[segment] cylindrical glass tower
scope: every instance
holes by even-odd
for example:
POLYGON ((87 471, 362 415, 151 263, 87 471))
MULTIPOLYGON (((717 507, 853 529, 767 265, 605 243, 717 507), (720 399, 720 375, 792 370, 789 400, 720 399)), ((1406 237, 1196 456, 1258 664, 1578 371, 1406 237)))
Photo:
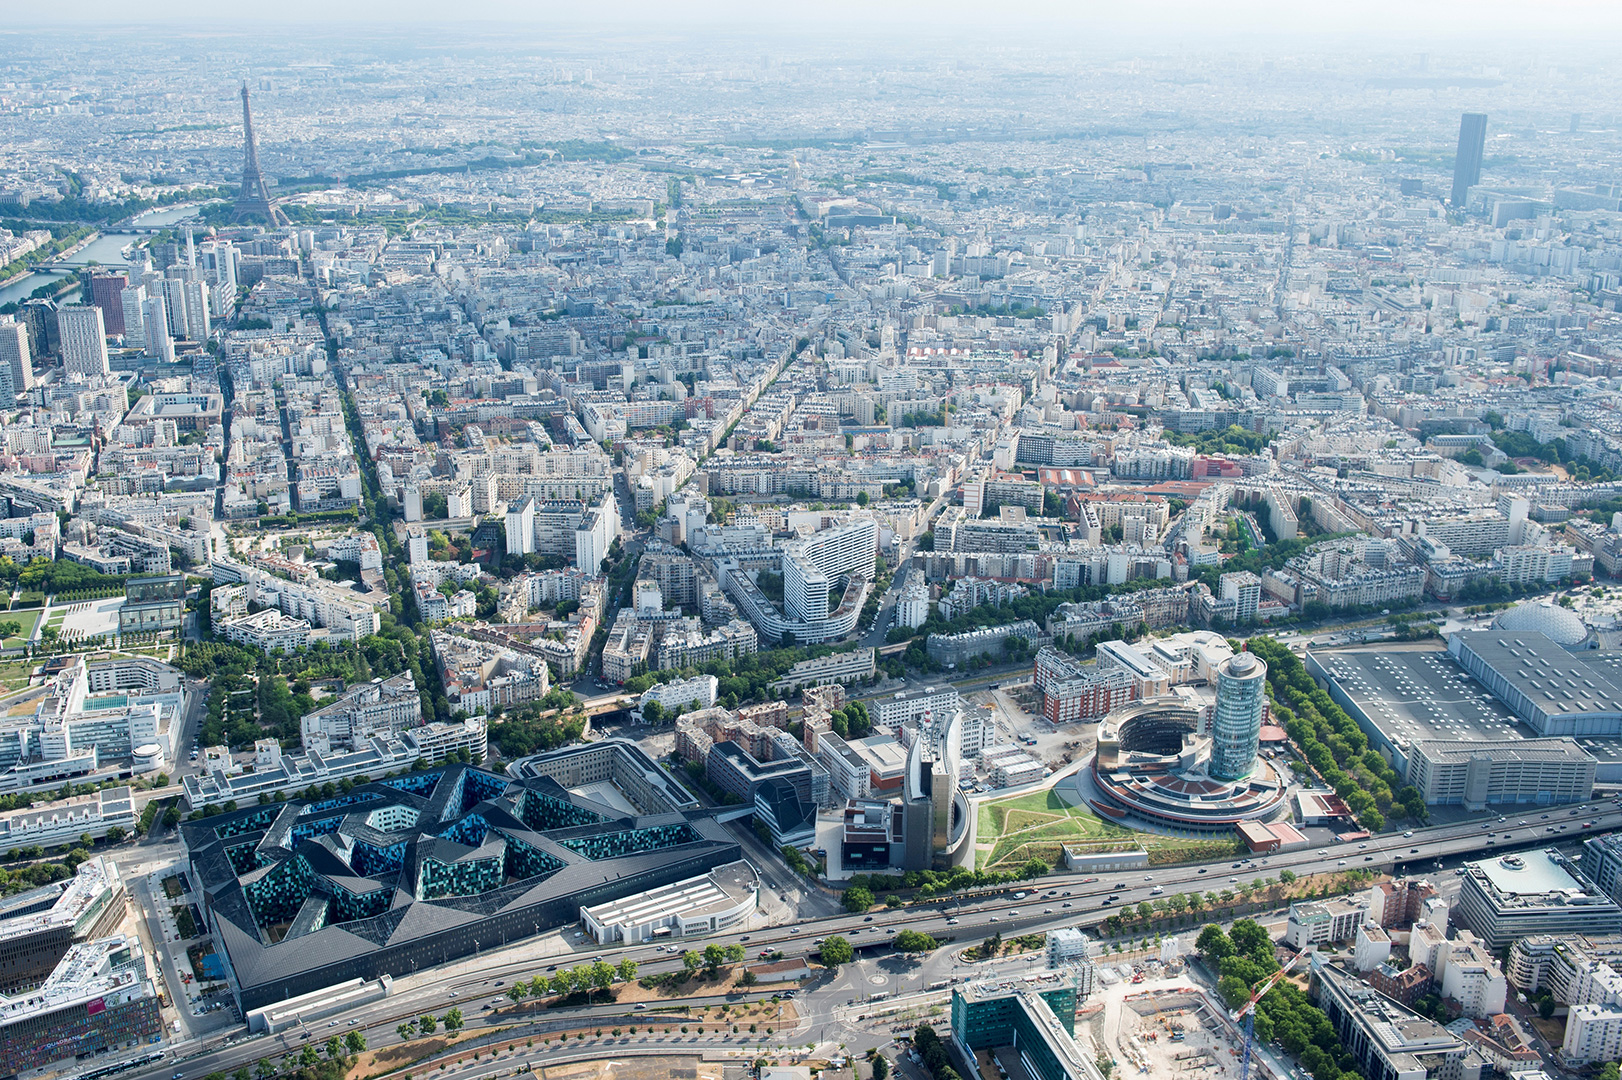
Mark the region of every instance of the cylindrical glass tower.
POLYGON ((1213 779, 1236 780, 1245 777, 1253 770, 1258 749, 1265 694, 1266 663, 1252 653, 1242 652, 1233 656, 1218 668, 1217 693, 1212 733, 1213 739, 1208 772, 1213 779))

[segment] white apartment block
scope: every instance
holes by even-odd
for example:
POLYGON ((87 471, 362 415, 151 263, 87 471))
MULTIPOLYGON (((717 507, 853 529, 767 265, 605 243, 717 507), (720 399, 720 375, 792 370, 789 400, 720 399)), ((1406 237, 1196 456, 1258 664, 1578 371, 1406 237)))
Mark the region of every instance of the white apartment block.
POLYGON ((1567 1018, 1562 1053, 1567 1061, 1577 1063, 1614 1060, 1622 1056, 1622 1006, 1585 1004, 1571 1007, 1567 1018))
POLYGON ((64 370, 90 377, 105 377, 110 371, 103 314, 99 308, 87 305, 71 305, 60 308, 57 313, 57 319, 64 370))
POLYGON ((1333 899, 1318 901, 1299 901, 1290 906, 1284 941, 1298 951, 1309 945, 1326 944, 1353 939, 1358 928, 1368 917, 1367 901, 1360 898, 1355 900, 1333 899))
POLYGON ((698 709, 710 708, 714 705, 719 680, 713 675, 701 675, 689 680, 677 680, 664 684, 655 684, 642 694, 637 706, 639 716, 650 702, 658 702, 665 714, 670 714, 681 708, 698 709))
POLYGON ((1458 1002, 1465 1016, 1480 1019, 1501 1013, 1505 1006, 1508 984, 1500 963, 1467 931, 1460 931, 1448 950, 1447 962, 1442 973, 1442 998, 1458 1002))
POLYGON ((420 692, 409 671, 349 688, 336 702, 301 717, 301 740, 305 752, 330 753, 334 746, 354 748, 375 735, 393 735, 420 727, 423 722, 420 692))
POLYGON ((950 687, 929 687, 920 691, 900 692, 889 698, 875 702, 870 710, 874 719, 879 725, 892 728, 914 721, 927 712, 932 714, 937 723, 947 721, 960 708, 960 699, 956 690, 950 687))

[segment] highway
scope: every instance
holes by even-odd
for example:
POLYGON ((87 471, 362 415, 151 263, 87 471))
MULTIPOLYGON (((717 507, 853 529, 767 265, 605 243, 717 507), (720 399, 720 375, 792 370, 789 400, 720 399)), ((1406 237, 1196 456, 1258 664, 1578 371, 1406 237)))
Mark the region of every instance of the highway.
MULTIPOLYGON (((484 1004, 510 1005, 501 995, 509 981, 584 963, 599 955, 611 963, 629 955, 645 974, 680 969, 679 949, 714 943, 743 945, 752 959, 769 950, 791 957, 814 954, 818 939, 840 933, 859 953, 888 952, 894 931, 909 927, 952 942, 955 949, 999 932, 1008 936, 1061 926, 1093 926, 1124 906, 1177 892, 1217 891, 1290 870, 1300 876, 1352 869, 1434 872, 1437 862, 1541 845, 1563 844, 1622 825, 1622 804, 1609 799, 1571 807, 1554 807, 1415 830, 1412 836, 1384 835, 1362 843, 1340 844, 1215 864, 1158 867, 1153 870, 1098 874, 1052 873, 1034 883, 997 887, 869 914, 837 914, 759 930, 725 934, 670 946, 600 947, 583 938, 570 956, 526 957, 524 944, 400 981, 409 985, 389 998, 352 1010, 335 1025, 310 1028, 311 1041, 348 1029, 352 1019, 374 1048, 397 1040, 393 1026, 426 1011, 441 1013, 455 1004, 464 1011, 470 1036, 485 1026, 540 1019, 545 1030, 560 1030, 595 1020, 645 1018, 661 1005, 640 1013, 617 1003, 546 1013, 530 1008, 519 1014, 483 1011, 484 1004)), ((241 1037, 231 1044, 208 1047, 200 1056, 128 1074, 131 1080, 162 1080, 178 1069, 198 1075, 235 1068, 302 1043, 300 1031, 274 1037, 241 1037)), ((771 995, 768 989, 730 998, 733 1002, 771 995)), ((701 1003, 684 998, 670 1004, 701 1003)))

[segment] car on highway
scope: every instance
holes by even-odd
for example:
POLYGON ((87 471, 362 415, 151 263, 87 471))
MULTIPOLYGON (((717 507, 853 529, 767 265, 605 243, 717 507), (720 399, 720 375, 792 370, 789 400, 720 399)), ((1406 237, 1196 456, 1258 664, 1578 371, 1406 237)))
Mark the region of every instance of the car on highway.
MULTIPOLYGON (((1237 883, 1239 879, 1235 876, 1231 876, 1227 879, 1229 883, 1237 883)), ((1344 862, 1341 864, 1344 865, 1344 862)))
POLYGON ((1062 907, 1066 908, 1070 908, 1074 905, 1070 902, 1063 902, 1062 907))
POLYGON ((1208 872, 1208 868, 1204 867, 1200 867, 1198 871, 1199 874, 1205 874, 1208 872))
POLYGON ((637 1002, 634 1007, 635 1010, 646 1010, 646 1004, 641 1002, 637 1002))
MULTIPOLYGON (((947 919, 947 925, 958 925, 959 921, 956 917, 947 919)), ((1069 906, 1068 904, 1065 906, 1069 906)))
POLYGON ((1343 867, 1347 865, 1346 860, 1342 859, 1337 862, 1337 866, 1343 867))

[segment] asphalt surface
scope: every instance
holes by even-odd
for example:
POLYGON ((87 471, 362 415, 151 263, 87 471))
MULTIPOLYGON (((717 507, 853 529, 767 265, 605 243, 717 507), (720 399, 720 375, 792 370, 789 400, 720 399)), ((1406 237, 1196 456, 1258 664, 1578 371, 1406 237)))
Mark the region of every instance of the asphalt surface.
MULTIPOLYGON (((1126 905, 1180 892, 1217 890, 1288 870, 1300 875, 1357 868, 1399 872, 1434 872, 1439 864, 1486 856, 1496 850, 1569 843, 1584 835, 1622 827, 1622 806, 1606 799, 1576 807, 1530 810, 1417 830, 1412 837, 1381 836, 1362 844, 1333 845, 1229 863, 1163 867, 1154 870, 1093 875, 1054 873, 1028 885, 1003 887, 865 915, 835 914, 805 919, 796 924, 704 938, 701 944, 743 944, 752 958, 769 949, 790 957, 814 955, 819 938, 844 934, 857 952, 856 962, 818 980, 796 1000, 804 1016, 794 1042, 829 1033, 852 1036, 865 1030, 850 1011, 876 992, 917 992, 927 982, 967 977, 974 972, 956 959, 961 948, 998 932, 1008 937, 1064 926, 1092 927, 1126 905), (896 955, 889 946, 896 929, 912 928, 949 941, 949 947, 917 959, 896 955)), ((394 1025, 427 1010, 440 1013, 457 1004, 467 1018, 469 1034, 527 1018, 532 1009, 514 1018, 503 994, 506 982, 585 962, 599 955, 612 963, 627 955, 639 963, 642 975, 681 968, 680 957, 659 946, 600 947, 582 938, 568 955, 531 956, 524 943, 405 980, 411 984, 391 997, 349 1011, 334 1025, 308 1029, 312 1040, 353 1028, 363 1031, 373 1049, 397 1040, 394 1025), (486 1013, 484 1003, 502 1006, 486 1013)), ((162 1080, 177 1071, 198 1075, 226 1071, 300 1044, 302 1031, 273 1037, 241 1037, 227 1045, 182 1044, 177 1050, 188 1058, 127 1074, 131 1080, 162 1080)), ((606 1003, 581 1010, 555 1010, 541 1022, 555 1030, 619 1016, 629 1023, 644 1012, 606 1003)), ((785 872, 772 865, 765 876, 779 878, 785 872)))

